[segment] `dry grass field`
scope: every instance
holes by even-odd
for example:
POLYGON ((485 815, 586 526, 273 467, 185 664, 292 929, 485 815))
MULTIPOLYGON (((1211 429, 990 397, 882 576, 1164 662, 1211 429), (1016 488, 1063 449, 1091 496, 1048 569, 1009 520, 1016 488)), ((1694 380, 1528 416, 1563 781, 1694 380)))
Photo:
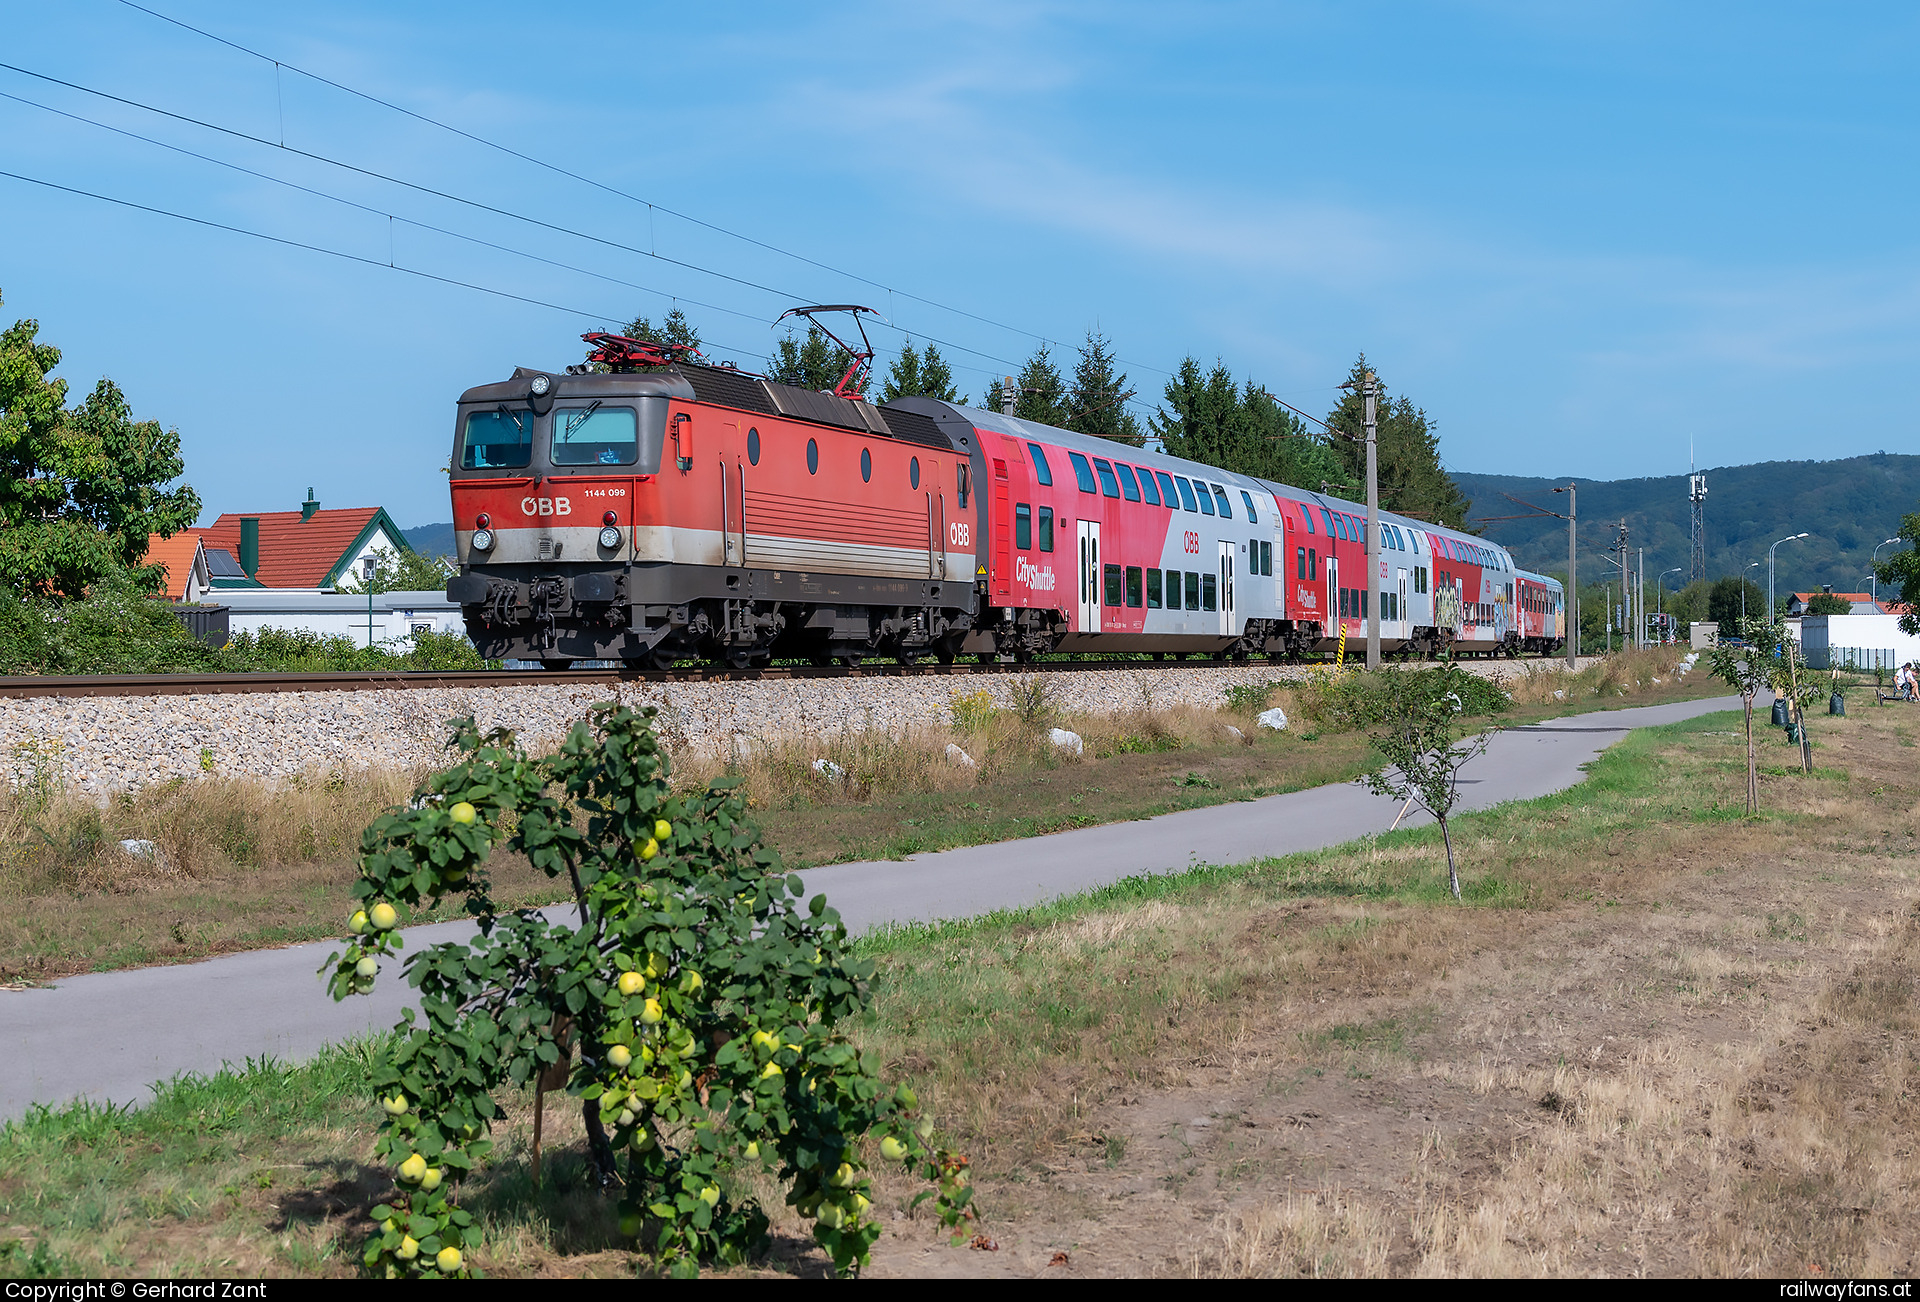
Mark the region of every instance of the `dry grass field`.
MULTIPOLYGON (((875 937, 876 1004, 859 1032, 972 1156, 989 1250, 950 1247, 900 1183, 882 1183, 874 1276, 1121 1275, 1221 1276, 1898 1274, 1910 1272, 1920 1228, 1914 1206, 1920 916, 1916 914, 1920 710, 1856 705, 1853 719, 1815 721, 1817 774, 1801 777, 1776 733, 1767 733, 1761 818, 1739 816, 1743 752, 1734 715, 1629 735, 1571 793, 1464 817, 1455 828, 1468 899, 1453 904, 1433 831, 1402 832, 1318 854, 1139 881, 1036 910, 875 937)), ((359 1047, 295 1068, 269 1066, 176 1085, 138 1113, 63 1110, 0 1128, 0 1267, 48 1272, 351 1274, 365 1211, 388 1187, 367 1164, 374 1116, 357 1092, 359 1047)), ((495 1162, 462 1199, 489 1228, 475 1261, 496 1275, 618 1275, 646 1266, 615 1236, 610 1203, 581 1188, 578 1108, 550 1103, 546 1186, 530 1190, 530 1099, 517 1098, 495 1162)), ((775 1197, 775 1244, 747 1274, 819 1274, 824 1261, 775 1197)))

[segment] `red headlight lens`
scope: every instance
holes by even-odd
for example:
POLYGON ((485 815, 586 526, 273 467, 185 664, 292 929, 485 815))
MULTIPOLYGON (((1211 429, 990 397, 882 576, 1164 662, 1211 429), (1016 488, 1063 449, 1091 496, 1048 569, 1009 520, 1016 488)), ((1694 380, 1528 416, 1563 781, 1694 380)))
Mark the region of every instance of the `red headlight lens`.
POLYGON ((475 519, 476 528, 483 529, 489 528, 491 524, 490 514, 483 512, 477 515, 475 519))
POLYGON ((615 524, 618 518, 616 512, 612 510, 607 510, 603 515, 603 524, 611 526, 615 524))

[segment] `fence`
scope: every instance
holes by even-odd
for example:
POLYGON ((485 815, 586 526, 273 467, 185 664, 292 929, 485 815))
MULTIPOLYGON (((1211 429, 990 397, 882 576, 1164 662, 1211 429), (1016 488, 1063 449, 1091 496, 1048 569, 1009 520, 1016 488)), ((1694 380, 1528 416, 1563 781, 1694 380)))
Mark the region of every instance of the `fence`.
POLYGON ((1813 664, 1814 655, 1808 654, 1809 668, 1822 669, 1835 668, 1859 671, 1894 670, 1901 664, 1900 653, 1896 649, 1886 648, 1829 647, 1825 649, 1827 659, 1825 664, 1813 664))

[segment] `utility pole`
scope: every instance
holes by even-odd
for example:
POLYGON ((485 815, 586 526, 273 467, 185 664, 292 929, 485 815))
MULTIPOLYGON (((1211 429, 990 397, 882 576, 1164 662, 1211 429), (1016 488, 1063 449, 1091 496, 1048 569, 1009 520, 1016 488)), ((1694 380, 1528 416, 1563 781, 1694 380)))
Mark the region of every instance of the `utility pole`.
POLYGON ((1368 372, 1364 386, 1364 423, 1366 450, 1367 523, 1365 552, 1368 577, 1367 592, 1367 666, 1370 671, 1380 668, 1380 527, 1378 515, 1377 456, 1377 384, 1375 374, 1368 372))
POLYGON ((1579 636, 1577 573, 1577 550, 1576 527, 1577 513, 1575 484, 1571 481, 1565 487, 1553 489, 1556 493, 1565 491, 1569 498, 1569 509, 1567 514, 1569 559, 1569 576, 1565 602, 1567 625, 1567 661, 1569 670, 1576 668, 1579 636))
POLYGON ((1611 581, 1603 585, 1603 598, 1606 609, 1606 651, 1610 656, 1612 649, 1613 626, 1615 618, 1613 604, 1611 600, 1611 581))
POLYGON ((1644 649, 1647 644, 1646 630, 1644 616, 1644 545, 1638 549, 1635 594, 1635 647, 1644 649))
POLYGON ((1002 390, 1002 410, 1004 415, 1011 417, 1015 412, 1017 395, 1018 391, 1015 386, 1013 377, 1007 375, 1002 390))

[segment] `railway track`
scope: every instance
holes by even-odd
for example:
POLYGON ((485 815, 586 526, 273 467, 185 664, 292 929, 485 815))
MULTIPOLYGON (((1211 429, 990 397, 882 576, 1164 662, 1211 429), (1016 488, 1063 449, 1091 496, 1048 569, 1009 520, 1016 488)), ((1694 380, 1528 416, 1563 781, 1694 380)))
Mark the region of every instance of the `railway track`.
POLYGON ((249 673, 55 676, 0 676, 0 698, 178 695, 494 687, 530 685, 553 686, 643 682, 657 683, 962 676, 1010 672, 1049 673, 1136 669, 1177 664, 1223 665, 1210 659, 1183 662, 1135 660, 1040 660, 1019 664, 874 664, 857 667, 781 665, 745 670, 708 666, 670 670, 604 669, 377 672, 271 672, 249 673))

